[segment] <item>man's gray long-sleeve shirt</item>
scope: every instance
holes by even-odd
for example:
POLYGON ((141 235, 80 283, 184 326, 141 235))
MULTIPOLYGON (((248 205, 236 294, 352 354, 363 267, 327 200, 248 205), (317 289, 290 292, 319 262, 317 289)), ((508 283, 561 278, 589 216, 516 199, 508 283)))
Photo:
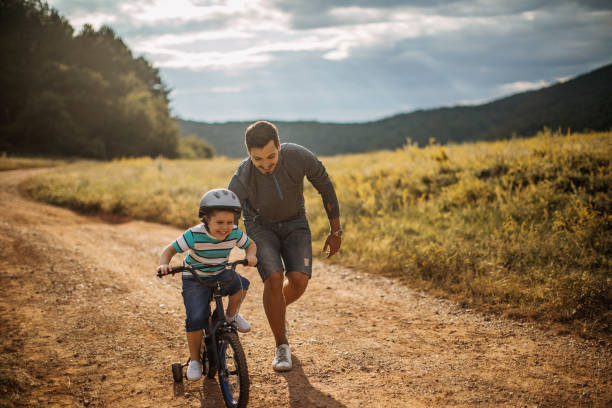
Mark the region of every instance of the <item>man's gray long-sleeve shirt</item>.
POLYGON ((322 197, 324 207, 330 219, 339 218, 339 206, 334 187, 323 165, 311 151, 299 145, 290 143, 282 143, 280 149, 278 162, 273 173, 269 175, 262 174, 253 164, 250 157, 241 162, 230 182, 228 188, 237 194, 243 206, 245 220, 254 219, 259 216, 270 222, 279 222, 293 218, 304 213, 303 179, 305 175, 322 197))

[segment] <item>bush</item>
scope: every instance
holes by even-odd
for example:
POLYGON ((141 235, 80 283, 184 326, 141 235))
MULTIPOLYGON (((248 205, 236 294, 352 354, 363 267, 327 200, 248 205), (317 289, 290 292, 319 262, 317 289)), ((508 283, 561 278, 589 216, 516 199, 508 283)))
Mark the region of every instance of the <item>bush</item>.
POLYGON ((204 140, 192 135, 188 137, 184 137, 179 140, 178 153, 179 158, 188 159, 206 159, 214 157, 214 148, 208 143, 204 140))

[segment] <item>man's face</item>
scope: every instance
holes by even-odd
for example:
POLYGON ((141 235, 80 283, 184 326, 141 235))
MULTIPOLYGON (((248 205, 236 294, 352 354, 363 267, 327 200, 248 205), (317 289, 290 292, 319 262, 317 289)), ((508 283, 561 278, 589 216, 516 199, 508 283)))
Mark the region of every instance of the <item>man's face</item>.
POLYGON ((249 150, 249 155, 253 163, 258 170, 262 173, 267 175, 272 174, 278 162, 279 156, 279 150, 281 149, 276 147, 273 140, 270 140, 265 146, 261 148, 253 147, 249 150))

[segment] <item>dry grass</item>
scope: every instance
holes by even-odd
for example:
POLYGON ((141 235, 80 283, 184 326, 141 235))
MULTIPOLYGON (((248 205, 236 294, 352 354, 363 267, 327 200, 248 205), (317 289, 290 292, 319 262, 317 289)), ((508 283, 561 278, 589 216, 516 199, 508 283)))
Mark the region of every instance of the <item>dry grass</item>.
POLYGON ((49 167, 53 167, 65 164, 67 162, 64 160, 47 159, 37 158, 15 157, 10 157, 3 153, 0 157, 0 171, 14 170, 19 169, 32 168, 49 167))
MULTIPOLYGON (((345 233, 342 252, 333 261, 387 275, 397 276, 408 283, 454 299, 463 304, 481 307, 516 317, 526 317, 566 323, 585 336, 608 335, 612 321, 611 304, 612 207, 611 184, 612 133, 556 134, 546 131, 533 138, 489 143, 442 146, 433 143, 425 149, 410 145, 396 151, 322 158, 335 184, 340 202, 345 233)), ((59 168, 48 174, 28 181, 21 186, 23 191, 38 199, 84 211, 123 215, 185 227, 196 222, 197 203, 202 193, 211 188, 226 186, 239 161, 219 158, 205 161, 175 161, 144 159, 119 160, 108 163, 81 163, 59 168)), ((313 232, 315 251, 320 249, 329 227, 317 192, 306 182, 307 209, 313 232)))

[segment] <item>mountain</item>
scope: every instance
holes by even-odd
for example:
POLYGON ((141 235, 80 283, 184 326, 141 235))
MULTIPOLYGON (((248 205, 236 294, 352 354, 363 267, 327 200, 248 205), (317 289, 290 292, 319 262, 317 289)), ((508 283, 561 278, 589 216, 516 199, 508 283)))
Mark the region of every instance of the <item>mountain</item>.
MULTIPOLYGON (((319 155, 331 155, 397 148, 406 144, 407 139, 424 146, 433 138, 440 143, 506 139, 515 136, 530 136, 545 128, 577 131, 590 130, 607 130, 612 128, 612 63, 570 80, 537 90, 520 93, 477 106, 460 106, 416 111, 370 122, 358 123, 324 123, 313 121, 274 121, 279 130, 282 142, 294 142, 305 146, 319 155)), ((208 141, 218 154, 230 157, 242 157, 246 155, 243 138, 245 129, 252 122, 203 123, 177 119, 178 124, 184 136, 193 134, 208 141)))

